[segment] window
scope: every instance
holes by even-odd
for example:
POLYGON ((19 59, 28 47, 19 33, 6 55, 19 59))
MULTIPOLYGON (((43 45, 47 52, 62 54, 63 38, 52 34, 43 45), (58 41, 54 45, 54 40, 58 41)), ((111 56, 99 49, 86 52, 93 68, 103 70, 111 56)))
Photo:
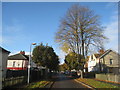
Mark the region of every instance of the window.
POLYGON ((113 59, 110 59, 110 64, 113 64, 113 59))
POLYGON ((93 55, 92 54, 91 59, 93 59, 93 55))
POLYGON ((21 64, 18 64, 18 68, 20 65, 21 64))
POLYGON ((15 67, 15 60, 13 63, 13 67, 15 67))
POLYGON ((110 74, 111 73, 113 72, 113 68, 109 68, 108 70, 110 74))

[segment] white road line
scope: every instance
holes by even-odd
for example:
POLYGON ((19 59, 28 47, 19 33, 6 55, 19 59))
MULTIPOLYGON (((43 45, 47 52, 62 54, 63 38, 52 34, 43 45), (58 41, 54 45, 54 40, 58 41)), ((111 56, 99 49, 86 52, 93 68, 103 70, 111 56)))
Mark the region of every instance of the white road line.
POLYGON ((74 78, 75 81, 91 89, 96 90, 94 88, 81 82, 75 79, 74 78))

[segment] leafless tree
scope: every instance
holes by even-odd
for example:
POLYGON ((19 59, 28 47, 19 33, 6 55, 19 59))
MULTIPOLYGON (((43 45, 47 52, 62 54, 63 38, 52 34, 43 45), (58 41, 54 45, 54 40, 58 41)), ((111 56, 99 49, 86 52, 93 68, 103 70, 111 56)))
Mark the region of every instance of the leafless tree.
POLYGON ((94 11, 89 9, 88 7, 83 6, 76 4, 74 5, 70 8, 68 10, 65 16, 61 19, 60 24, 60 26, 58 32, 57 31, 55 39, 63 48, 63 46, 66 47, 63 45, 68 45, 66 46, 70 49, 66 49, 71 51, 73 52, 77 52, 75 53, 82 54, 84 56, 86 56, 91 47, 95 46, 95 47, 99 48, 103 47, 103 43, 106 38, 103 33, 104 29, 101 25, 99 21, 99 16, 94 14, 94 11))
MULTIPOLYGON (((95 15, 94 11, 89 9, 88 7, 79 5, 80 4, 76 4, 69 8, 65 16, 61 19, 60 24, 58 31, 55 36, 55 41, 59 43, 64 51, 67 52, 71 51, 81 55, 85 58, 86 56, 87 58, 88 52, 92 49, 90 48, 95 48, 99 49, 104 47, 104 40, 108 39, 104 36, 103 31, 104 33, 104 28, 100 23, 100 19, 98 15, 95 15)), ((84 63, 82 61, 82 60, 83 59, 78 57, 78 62, 80 63, 82 62, 81 71, 82 69, 83 71, 83 67, 84 63)), ((83 76, 82 74, 81 76, 83 76)))

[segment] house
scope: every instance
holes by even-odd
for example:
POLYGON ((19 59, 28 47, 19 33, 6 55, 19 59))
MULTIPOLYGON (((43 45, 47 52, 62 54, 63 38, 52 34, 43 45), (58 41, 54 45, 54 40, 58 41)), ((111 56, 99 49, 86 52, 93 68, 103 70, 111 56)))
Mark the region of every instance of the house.
POLYGON ((113 73, 117 74, 120 73, 120 55, 116 52, 112 50, 106 50, 108 51, 104 51, 106 52, 104 53, 99 57, 100 63, 100 69, 102 72, 109 73, 113 73))
POLYGON ((10 52, 11 51, 8 51, 5 49, 1 47, 0 48, 0 90, 2 89, 2 79, 6 77, 6 73, 7 69, 6 70, 7 66, 7 59, 10 52))
POLYGON ((88 63, 88 72, 99 71, 99 58, 100 54, 91 54, 93 55, 89 56, 89 59, 87 63, 88 63))
POLYGON ((88 72, 88 60, 84 65, 84 72, 88 72))
POLYGON ((8 59, 7 65, 7 69, 14 70, 27 70, 29 57, 27 55, 26 56, 24 51, 20 51, 20 53, 13 55, 9 56, 8 59))
POLYGON ((90 56, 87 56, 86 61, 84 65, 84 72, 88 72, 88 61, 90 56))
POLYGON ((87 63, 88 63, 88 72, 93 72, 94 71, 98 72, 111 73, 116 73, 114 74, 118 73, 116 74, 120 73, 119 70, 120 72, 120 62, 119 58, 120 60, 120 55, 116 52, 112 50, 108 49, 110 50, 107 50, 101 54, 94 54, 90 56, 89 55, 89 59, 87 63))
POLYGON ((0 47, 0 74, 2 71, 2 77, 5 78, 6 77, 6 73, 7 69, 6 70, 7 66, 7 62, 8 56, 10 52, 10 51, 5 50, 4 48, 0 47))

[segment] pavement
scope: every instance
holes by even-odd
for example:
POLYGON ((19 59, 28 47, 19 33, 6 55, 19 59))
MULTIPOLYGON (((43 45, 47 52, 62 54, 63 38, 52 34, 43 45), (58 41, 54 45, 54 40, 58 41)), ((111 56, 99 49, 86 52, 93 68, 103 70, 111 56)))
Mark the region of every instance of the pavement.
POLYGON ((67 76, 63 74, 59 74, 55 76, 52 78, 54 78, 54 82, 51 88, 54 88, 52 89, 57 88, 79 88, 86 89, 88 88, 79 83, 73 80, 75 79, 69 76, 67 76))

